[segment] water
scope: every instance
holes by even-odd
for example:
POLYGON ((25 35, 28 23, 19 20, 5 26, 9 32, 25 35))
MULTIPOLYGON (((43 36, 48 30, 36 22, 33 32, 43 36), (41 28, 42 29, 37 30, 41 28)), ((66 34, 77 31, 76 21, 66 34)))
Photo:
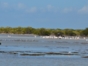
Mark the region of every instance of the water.
POLYGON ((87 64, 88 58, 88 41, 87 41, 83 39, 77 39, 79 40, 71 39, 46 39, 39 36, 36 37, 32 35, 31 36, 29 35, 18 35, 4 34, 0 34, 0 40, 1 44, 0 49, 0 65, 3 66, 88 66, 88 62, 87 64))

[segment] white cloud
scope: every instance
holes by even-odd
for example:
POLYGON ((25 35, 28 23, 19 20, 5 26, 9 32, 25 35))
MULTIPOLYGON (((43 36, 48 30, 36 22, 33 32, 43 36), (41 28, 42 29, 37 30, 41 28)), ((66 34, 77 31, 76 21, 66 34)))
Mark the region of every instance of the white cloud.
POLYGON ((60 10, 59 9, 58 7, 55 7, 49 4, 50 5, 48 5, 45 7, 40 9, 42 13, 43 12, 51 12, 56 13, 60 10))
POLYGON ((1 7, 6 8, 10 7, 8 6, 10 5, 6 2, 2 2, 4 3, 1 3, 1 7))
POLYGON ((79 10, 77 11, 80 13, 88 13, 88 6, 85 6, 79 10))
POLYGON ((55 8, 51 5, 47 5, 44 7, 39 8, 39 11, 45 13, 43 12, 48 12, 53 11, 53 8, 55 8))
POLYGON ((47 5, 47 9, 50 10, 54 7, 51 5, 47 5))
POLYGON ((25 7, 27 6, 22 3, 18 3, 18 8, 22 9, 27 8, 25 7))
POLYGON ((26 12, 31 13, 35 13, 37 11, 37 7, 33 7, 31 8, 26 10, 26 12))
POLYGON ((65 13, 67 13, 73 11, 73 8, 64 8, 63 11, 65 13))
POLYGON ((51 5, 47 5, 47 9, 46 10, 50 11, 54 11, 55 9, 55 7, 51 5))

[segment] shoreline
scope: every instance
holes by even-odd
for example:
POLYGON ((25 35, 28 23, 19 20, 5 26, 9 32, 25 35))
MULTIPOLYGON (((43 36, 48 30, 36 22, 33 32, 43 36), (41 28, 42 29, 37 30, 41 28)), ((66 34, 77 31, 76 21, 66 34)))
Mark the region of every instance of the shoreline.
POLYGON ((3 36, 11 37, 16 36, 22 37, 20 36, 29 37, 36 37, 34 38, 39 37, 45 39, 73 39, 78 40, 79 39, 83 39, 87 41, 88 41, 88 37, 82 36, 63 36, 65 37, 52 35, 48 36, 40 36, 33 34, 14 34, 10 33, 12 34, 8 33, 0 33, 0 37, 3 36))

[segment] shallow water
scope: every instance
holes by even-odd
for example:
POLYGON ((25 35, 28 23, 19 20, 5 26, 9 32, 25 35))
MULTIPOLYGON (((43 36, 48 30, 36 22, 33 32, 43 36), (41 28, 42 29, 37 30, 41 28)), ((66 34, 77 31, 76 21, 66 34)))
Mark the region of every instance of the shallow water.
POLYGON ((59 66, 57 65, 62 66, 88 66, 88 62, 87 64, 88 58, 88 41, 87 41, 83 39, 77 39, 79 40, 73 39, 46 39, 39 36, 36 37, 27 35, 14 35, 0 34, 0 40, 1 44, 0 49, 0 65, 3 66, 59 66))

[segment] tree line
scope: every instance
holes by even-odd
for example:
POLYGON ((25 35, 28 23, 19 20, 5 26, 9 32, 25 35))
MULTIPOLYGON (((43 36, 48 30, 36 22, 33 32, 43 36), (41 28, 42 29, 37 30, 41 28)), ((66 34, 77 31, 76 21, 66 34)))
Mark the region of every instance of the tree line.
POLYGON ((13 27, 15 28, 9 27, 0 27, 0 33, 3 33, 12 34, 10 33, 15 34, 33 34, 41 36, 47 36, 52 35, 59 36, 57 35, 68 36, 88 36, 88 28, 82 29, 58 29, 60 28, 54 29, 40 28, 24 27, 13 27))

